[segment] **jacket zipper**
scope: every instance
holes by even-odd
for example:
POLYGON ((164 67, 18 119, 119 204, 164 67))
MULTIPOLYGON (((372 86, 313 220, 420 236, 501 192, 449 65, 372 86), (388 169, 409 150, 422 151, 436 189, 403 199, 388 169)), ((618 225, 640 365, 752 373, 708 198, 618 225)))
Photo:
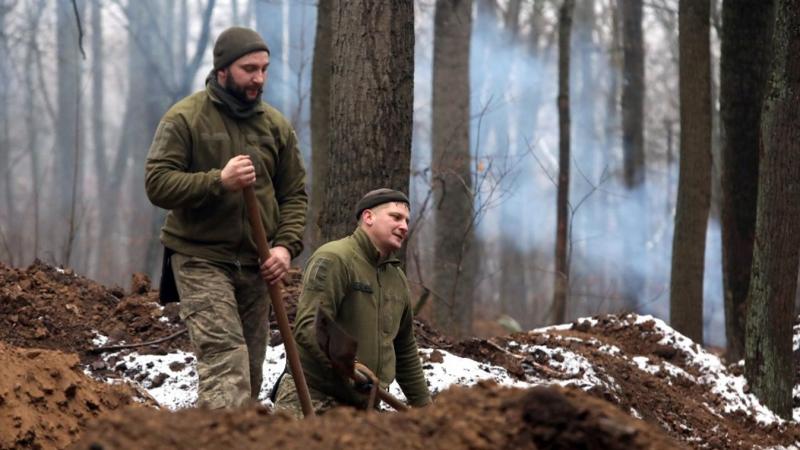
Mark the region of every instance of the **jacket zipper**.
POLYGON ((378 358, 377 359, 376 369, 373 373, 380 374, 382 371, 382 345, 383 341, 382 318, 383 294, 381 279, 381 272, 382 268, 378 264, 376 274, 378 289, 378 299, 376 323, 377 327, 378 358))

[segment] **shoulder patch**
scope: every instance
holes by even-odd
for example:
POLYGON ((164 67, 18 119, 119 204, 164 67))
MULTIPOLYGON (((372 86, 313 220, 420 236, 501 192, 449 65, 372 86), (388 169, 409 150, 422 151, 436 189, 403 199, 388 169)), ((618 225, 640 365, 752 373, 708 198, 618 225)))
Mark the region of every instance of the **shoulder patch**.
POLYGON ((332 260, 324 257, 318 257, 307 270, 304 282, 305 287, 312 290, 324 290, 328 278, 329 270, 332 264, 332 260))

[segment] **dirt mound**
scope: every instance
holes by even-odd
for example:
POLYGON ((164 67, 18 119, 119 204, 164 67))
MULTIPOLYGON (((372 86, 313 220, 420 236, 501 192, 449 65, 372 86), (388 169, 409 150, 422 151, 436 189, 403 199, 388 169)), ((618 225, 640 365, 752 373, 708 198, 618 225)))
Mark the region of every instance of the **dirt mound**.
POLYGON ((83 373, 76 356, 54 351, 35 349, 19 349, 0 343, 0 431, 0 449, 27 448, 55 449, 64 447, 77 438, 89 420, 121 407, 134 403, 135 399, 153 406, 153 402, 126 385, 115 386, 92 380, 83 373))
MULTIPOLYGON (((157 292, 148 290, 149 282, 143 274, 133 274, 131 292, 127 294, 119 287, 107 288, 93 281, 77 275, 69 269, 54 268, 37 261, 26 269, 16 269, 0 264, 0 340, 16 346, 43 348, 79 353, 85 362, 92 358, 84 351, 93 346, 92 342, 99 334, 109 338, 109 343, 129 343, 144 342, 171 334, 179 328, 176 307, 160 308, 157 303, 157 292)), ((177 347, 188 349, 190 344, 185 336, 166 345, 147 347, 140 351, 165 352, 177 347)))
POLYGON ((680 448, 659 430, 642 421, 634 419, 606 402, 592 398, 579 390, 541 387, 523 390, 500 387, 485 382, 472 388, 457 387, 444 392, 432 406, 402 414, 366 414, 343 408, 309 420, 295 421, 282 415, 269 416, 263 407, 233 411, 184 410, 176 413, 127 410, 110 415, 85 434, 74 449, 211 449, 224 448, 261 449, 267 446, 286 449, 324 449, 337 448, 360 449, 386 448, 419 449, 538 449, 667 449, 680 448))
POLYGON ((488 339, 472 339, 457 343, 449 350, 459 355, 505 367, 514 376, 529 381, 555 382, 580 387, 596 397, 610 401, 631 414, 665 430, 675 439, 707 448, 752 448, 757 446, 790 445, 800 441, 800 428, 796 422, 759 424, 760 406, 742 402, 742 398, 748 399, 742 378, 722 367, 708 366, 701 347, 664 326, 658 326, 657 321, 634 315, 620 317, 609 315, 564 326, 488 339))
MULTIPOLYGON (((134 274, 128 292, 118 287, 107 288, 70 271, 36 263, 24 270, 0 265, 0 341, 30 350, 1 348, 0 366, 20 372, 0 372, 3 389, 0 404, 2 448, 29 447, 62 448, 84 430, 87 417, 105 417, 103 425, 86 437, 113 448, 217 448, 227 445, 244 449, 276 444, 293 449, 294 435, 302 436, 296 447, 327 448, 339 446, 406 448, 642 448, 642 441, 656 448, 671 448, 663 433, 682 445, 698 448, 744 448, 797 445, 800 433, 796 422, 780 422, 748 394, 739 367, 726 368, 714 357, 658 320, 635 316, 604 316, 567 325, 501 337, 453 342, 440 335, 435 328, 421 321, 414 323, 419 345, 427 350, 422 352, 427 373, 449 373, 444 384, 431 376, 432 389, 439 390, 452 383, 465 384, 502 372, 502 383, 515 380, 524 385, 564 385, 572 388, 509 390, 482 384, 472 389, 456 388, 439 394, 433 407, 402 415, 384 414, 366 415, 343 409, 316 419, 315 426, 267 414, 265 407, 225 413, 189 409, 173 414, 148 408, 107 416, 108 411, 132 401, 132 393, 104 396, 79 369, 78 356, 32 348, 43 348, 78 353, 83 367, 96 378, 135 380, 148 389, 173 388, 180 395, 190 389, 195 362, 191 355, 176 350, 191 350, 186 336, 101 357, 85 350, 102 345, 148 342, 182 330, 176 304, 161 308, 146 276, 134 274), (454 376, 464 361, 480 375, 475 378, 454 376), (158 368, 169 361, 169 370, 158 368), (56 411, 68 418, 55 418, 56 411)), ((284 301, 291 320, 294 316, 302 275, 296 270, 287 279, 284 301)), ((282 342, 273 319, 272 345, 282 342)), ((284 357, 276 354, 269 367, 284 357)), ((84 448, 95 441, 83 440, 84 448)))

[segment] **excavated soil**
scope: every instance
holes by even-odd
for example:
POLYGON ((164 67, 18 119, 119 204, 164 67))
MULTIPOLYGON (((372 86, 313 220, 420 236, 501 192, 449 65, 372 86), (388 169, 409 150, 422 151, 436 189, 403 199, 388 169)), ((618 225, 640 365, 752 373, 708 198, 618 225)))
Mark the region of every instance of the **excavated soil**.
POLYGON ((23 448, 63 448, 74 441, 90 420, 127 405, 136 405, 136 409, 146 409, 142 405, 156 406, 145 394, 135 391, 130 385, 112 385, 93 380, 84 374, 75 355, 57 351, 15 348, 0 342, 0 431, 0 449, 23 448))
POLYGON ((501 388, 491 383, 482 383, 471 389, 461 387, 445 391, 430 407, 405 413, 362 413, 344 407, 311 419, 297 421, 282 415, 269 415, 265 408, 253 408, 236 411, 215 412, 188 410, 175 413, 129 410, 110 415, 88 432, 73 449, 216 449, 221 448, 262 449, 266 447, 303 450, 345 448, 353 450, 382 448, 391 449, 565 449, 677 449, 681 447, 646 422, 635 420, 610 404, 575 389, 537 387, 527 390, 501 388), (137 423, 136 430, 130 427, 131 422, 137 423))
MULTIPOLYGON (((133 376, 91 349, 104 345, 141 344, 176 334, 169 340, 136 348, 139 353, 165 354, 179 349, 191 350, 174 304, 161 308, 146 276, 134 274, 128 289, 104 286, 66 270, 35 263, 24 270, 0 265, 0 431, 0 448, 105 448, 109 449, 160 448, 345 448, 554 448, 558 449, 687 448, 755 448, 800 443, 800 430, 795 422, 764 426, 744 412, 720 412, 725 399, 697 381, 703 375, 682 350, 663 342, 664 336, 652 322, 607 316, 557 329, 499 337, 451 342, 422 321, 415 324, 420 347, 438 349, 503 367, 520 380, 536 378, 545 382, 570 382, 586 375, 586 368, 575 373, 565 369, 563 358, 540 350, 526 351, 522 348, 559 349, 582 356, 611 383, 581 388, 538 387, 525 390, 502 388, 487 382, 471 388, 452 388, 437 396, 433 406, 403 414, 380 413, 368 414, 342 409, 299 423, 258 406, 235 411, 210 411, 191 409, 173 412, 140 406, 154 404, 132 388, 101 383, 85 374, 108 381, 133 376), (637 370, 629 360, 641 356, 653 365, 666 364, 680 368, 683 374, 637 370), (98 334, 110 337, 107 342, 94 341, 98 334), (614 345, 626 358, 607 350, 614 345)), ((284 300, 291 319, 299 290, 299 272, 294 271, 289 279, 284 300)), ((273 323, 272 344, 281 342, 273 323)))

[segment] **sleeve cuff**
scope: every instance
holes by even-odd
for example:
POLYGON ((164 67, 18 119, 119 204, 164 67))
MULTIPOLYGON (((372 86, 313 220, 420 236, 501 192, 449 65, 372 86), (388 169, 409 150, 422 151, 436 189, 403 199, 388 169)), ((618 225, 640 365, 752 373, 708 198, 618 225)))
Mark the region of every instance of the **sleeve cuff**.
POLYGON ((290 253, 292 259, 296 258, 303 250, 303 245, 301 241, 289 241, 282 239, 278 238, 273 241, 272 246, 282 246, 288 249, 290 253))
POLYGON ((212 196, 220 197, 225 193, 225 189, 221 181, 221 169, 213 169, 207 173, 211 178, 210 192, 212 196))

